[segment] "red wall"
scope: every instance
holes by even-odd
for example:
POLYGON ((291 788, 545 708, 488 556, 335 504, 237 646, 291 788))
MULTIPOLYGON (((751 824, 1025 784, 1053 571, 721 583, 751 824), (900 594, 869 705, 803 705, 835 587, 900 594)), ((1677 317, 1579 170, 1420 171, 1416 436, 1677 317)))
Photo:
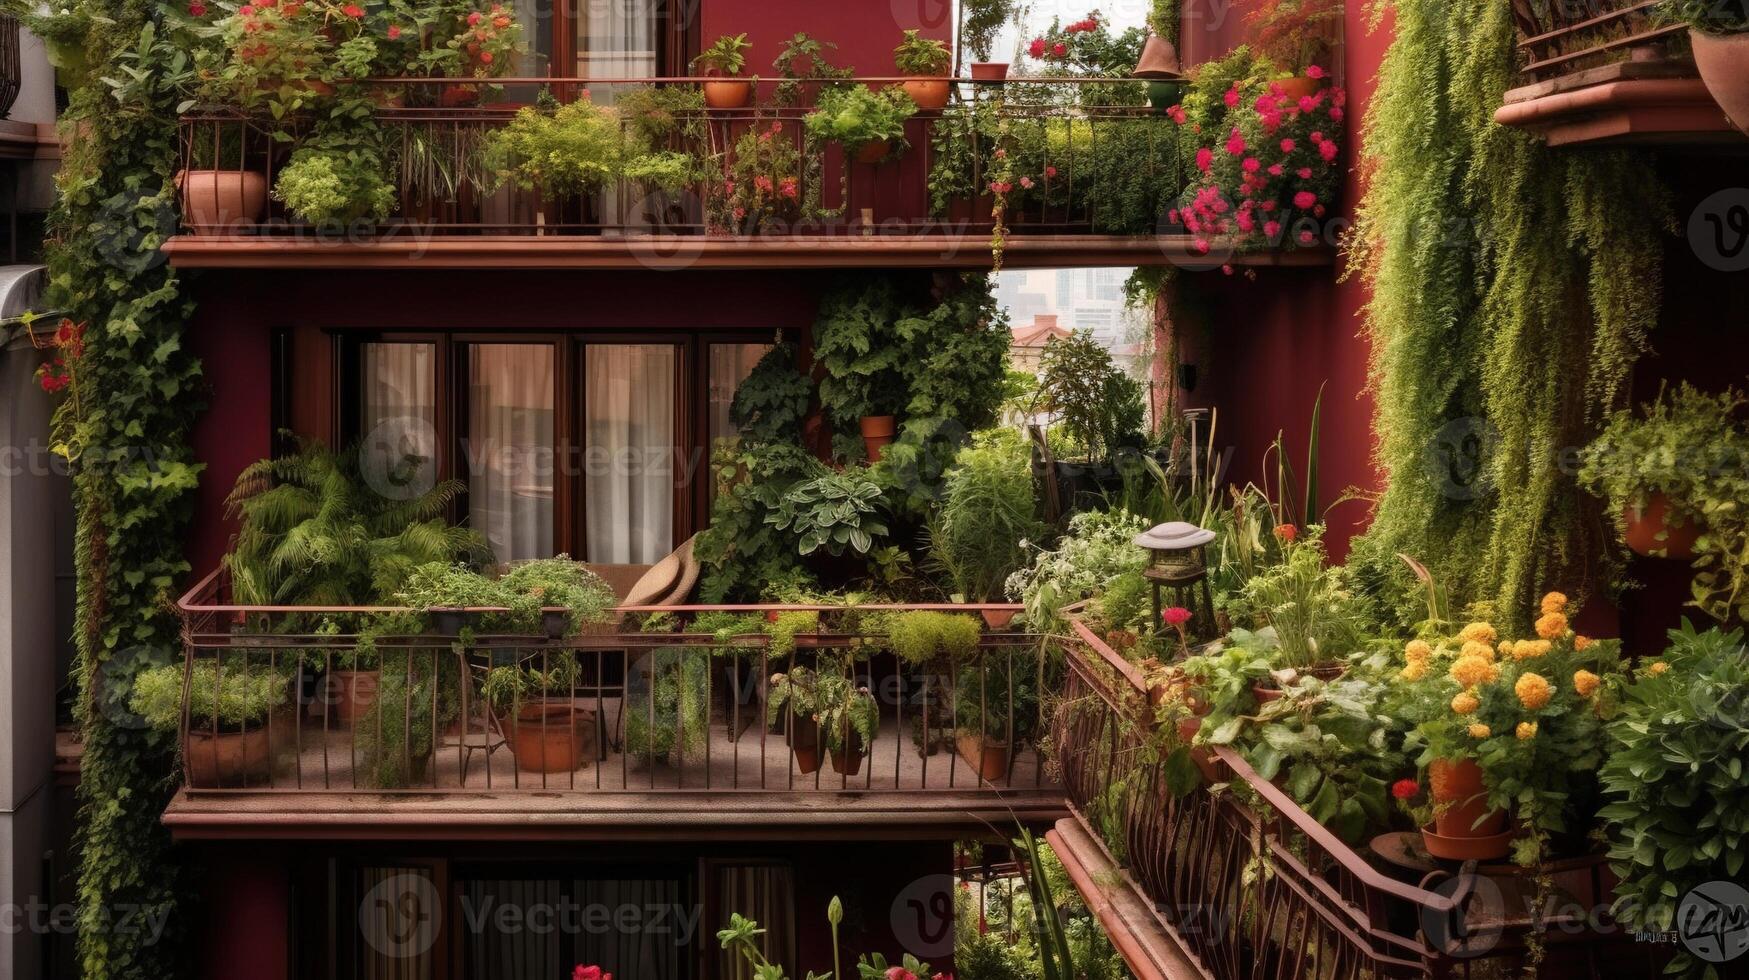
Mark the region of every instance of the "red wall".
POLYGON ((784 41, 801 31, 839 46, 830 58, 835 65, 853 67, 859 75, 879 77, 896 75, 891 54, 906 29, 920 29, 922 36, 952 42, 954 27, 950 0, 854 0, 832 3, 815 0, 704 0, 700 15, 700 47, 708 47, 718 36, 746 33, 753 47, 748 56, 747 74, 770 78, 776 74, 770 65, 784 41))

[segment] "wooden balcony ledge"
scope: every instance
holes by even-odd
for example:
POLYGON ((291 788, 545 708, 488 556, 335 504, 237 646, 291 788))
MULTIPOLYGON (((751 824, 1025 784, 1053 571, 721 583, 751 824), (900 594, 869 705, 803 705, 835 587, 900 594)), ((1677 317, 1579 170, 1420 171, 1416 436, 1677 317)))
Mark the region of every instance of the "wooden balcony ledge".
MULTIPOLYGON (((979 269, 992 266, 988 233, 923 235, 726 237, 637 235, 621 236, 392 236, 352 241, 243 235, 184 235, 171 238, 162 248, 174 266, 181 268, 315 269, 578 269, 678 271, 716 269, 903 267, 979 269)), ((1196 253, 1191 236, 1128 237, 1089 235, 1013 235, 1009 237, 1002 262, 1009 268, 1176 266, 1194 270, 1215 271, 1223 262, 1196 253)), ((1334 262, 1334 249, 1321 247, 1247 254, 1226 260, 1238 266, 1327 266, 1334 262)))
POLYGON ((1749 141, 1731 125, 1690 64, 1662 61, 1629 61, 1570 74, 1507 91, 1493 118, 1497 123, 1526 129, 1541 135, 1550 146, 1603 145, 1702 145, 1749 149, 1749 141))

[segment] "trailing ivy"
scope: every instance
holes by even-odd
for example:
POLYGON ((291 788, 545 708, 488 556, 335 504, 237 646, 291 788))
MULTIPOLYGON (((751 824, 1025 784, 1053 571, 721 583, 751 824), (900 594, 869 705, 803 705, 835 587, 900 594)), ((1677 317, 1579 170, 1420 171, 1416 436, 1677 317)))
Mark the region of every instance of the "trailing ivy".
POLYGON ((1553 585, 1581 591, 1603 588, 1619 564, 1607 524, 1583 498, 1559 457, 1563 447, 1583 445, 1597 421, 1622 400, 1630 367, 1644 350, 1660 304, 1661 234, 1669 223, 1667 197, 1646 158, 1626 151, 1553 152, 1528 133, 1494 124, 1491 116, 1513 79, 1515 34, 1509 8, 1487 0, 1379 0, 1395 12, 1394 35, 1363 130, 1369 191, 1358 209, 1351 261, 1373 291, 1366 312, 1379 465, 1387 482, 1368 533, 1355 544, 1354 562, 1373 589, 1390 595, 1401 619, 1413 620, 1420 601, 1398 552, 1422 558, 1455 597, 1493 603, 1510 624, 1540 590, 1553 585))

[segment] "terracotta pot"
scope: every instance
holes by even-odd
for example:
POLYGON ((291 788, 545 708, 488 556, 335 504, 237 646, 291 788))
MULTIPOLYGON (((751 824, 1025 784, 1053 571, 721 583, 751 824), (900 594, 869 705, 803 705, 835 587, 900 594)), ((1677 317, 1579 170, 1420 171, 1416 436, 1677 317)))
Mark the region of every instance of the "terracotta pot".
POLYGON ((1253 692, 1256 699, 1260 705, 1282 698, 1284 692, 1278 688, 1268 687, 1261 685, 1253 685, 1253 692))
POLYGON ((875 140, 863 144, 854 155, 854 163, 870 165, 881 163, 891 152, 891 142, 887 140, 875 140))
POLYGON ((527 707, 504 726, 504 734, 520 770, 532 772, 558 773, 575 771, 587 765, 588 760, 596 754, 596 716, 593 711, 565 706, 553 706, 531 710, 527 707))
POLYGON ((813 719, 798 716, 791 719, 788 741, 794 755, 798 772, 805 774, 811 774, 818 770, 820 765, 818 724, 813 719))
POLYGON ((859 424, 869 463, 879 462, 883 448, 892 442, 896 433, 896 417, 891 415, 862 417, 859 424))
POLYGON ((1001 630, 1007 628, 1018 614, 1018 610, 1008 609, 984 609, 979 612, 987 628, 994 630, 1001 630))
POLYGON ((265 214, 268 197, 268 183, 264 174, 244 170, 183 170, 176 177, 185 222, 194 234, 223 234, 254 226, 265 214))
POLYGON ((470 86, 451 85, 442 87, 439 97, 439 106, 447 108, 463 107, 477 104, 480 99, 480 94, 476 87, 470 86))
POLYGON ((1323 83, 1321 79, 1316 79, 1305 76, 1296 76, 1275 80, 1281 89, 1283 94, 1295 99, 1315 94, 1321 88, 1323 83))
POLYGON ((1662 493, 1653 493, 1642 506, 1630 505, 1624 514, 1625 542, 1631 550, 1643 556, 1660 557, 1685 561, 1693 558, 1695 543, 1703 529, 1698 517, 1687 519, 1682 525, 1673 527, 1669 523, 1673 510, 1670 500, 1662 493))
POLYGON ((1430 796, 1437 809, 1434 830, 1441 838, 1491 838, 1499 836, 1505 829, 1506 817, 1504 812, 1488 809, 1482 771, 1473 760, 1434 760, 1429 767, 1430 796))
POLYGON ((327 717, 343 725, 354 725, 377 700, 380 683, 380 672, 376 670, 332 670, 327 674, 324 695, 328 700, 327 717))
POLYGON ((841 775, 852 776, 859 774, 866 752, 859 735, 852 732, 847 744, 831 751, 830 756, 833 771, 841 775))
POLYGON ((1001 82, 1006 79, 1009 68, 1009 63, 987 62, 973 62, 970 67, 971 77, 976 82, 1001 82))
POLYGON ((1741 131, 1749 134, 1749 32, 1721 35, 1713 35, 1690 29, 1692 53, 1699 73, 1708 91, 1734 126, 1741 131))
POLYGON ((948 78, 915 76, 900 83, 904 91, 921 110, 939 110, 948 103, 952 87, 948 78))
POLYGON ((246 783, 265 782, 270 772, 269 738, 265 727, 257 726, 245 732, 236 731, 214 735, 210 730, 202 731, 197 722, 188 734, 184 747, 189 785, 196 788, 238 787, 246 783))
POLYGON ((1005 779, 1008 774, 1011 756, 1011 748, 1008 743, 996 741, 970 733, 962 733, 957 736, 957 746, 960 755, 981 780, 993 783, 1005 779))
MULTIPOLYGON (((1189 750, 1191 759, 1205 780, 1211 783, 1225 782, 1222 762, 1209 748, 1191 745, 1189 750)), ((1187 744, 1191 743, 1202 725, 1202 717, 1181 718, 1177 724, 1177 732, 1180 739, 1187 744)))
POLYGON ((753 96, 753 85, 751 81, 740 79, 723 79, 704 82, 701 86, 707 107, 714 109, 731 109, 744 107, 751 103, 753 96))
POLYGON ((1488 836, 1450 837, 1440 834, 1431 827, 1424 827, 1421 832, 1424 846, 1428 853, 1437 858, 1454 861, 1489 861, 1503 858, 1509 853, 1514 832, 1510 829, 1488 836))

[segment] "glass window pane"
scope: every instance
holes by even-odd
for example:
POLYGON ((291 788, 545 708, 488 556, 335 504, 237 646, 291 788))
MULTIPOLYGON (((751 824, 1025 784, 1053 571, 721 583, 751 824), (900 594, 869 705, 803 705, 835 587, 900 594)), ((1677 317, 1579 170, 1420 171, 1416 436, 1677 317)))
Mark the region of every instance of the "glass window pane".
POLYGON ((761 357, 772 348, 770 344, 711 344, 709 356, 709 438, 713 447, 720 440, 734 439, 739 431, 731 419, 730 411, 735 391, 761 357))
POLYGON ((462 457, 468 476, 470 524, 485 534, 498 561, 507 562, 553 555, 554 394, 554 348, 547 344, 483 344, 471 347, 469 361, 468 424, 462 457))
MULTIPOLYGON (((577 78, 645 78, 658 76, 658 4, 653 0, 585 0, 575 6, 577 78)), ((611 93, 602 93, 610 97, 598 101, 611 101, 611 93)))
POLYGON ((386 342, 361 344, 359 398, 360 464, 365 481, 374 491, 395 499, 413 499, 436 485, 438 467, 435 398, 435 345, 428 343, 403 343, 386 342))
POLYGON ((584 500, 587 561, 614 564, 650 564, 666 556, 673 549, 674 465, 676 450, 675 401, 676 351, 671 345, 588 345, 585 358, 585 440, 586 454, 584 500))

